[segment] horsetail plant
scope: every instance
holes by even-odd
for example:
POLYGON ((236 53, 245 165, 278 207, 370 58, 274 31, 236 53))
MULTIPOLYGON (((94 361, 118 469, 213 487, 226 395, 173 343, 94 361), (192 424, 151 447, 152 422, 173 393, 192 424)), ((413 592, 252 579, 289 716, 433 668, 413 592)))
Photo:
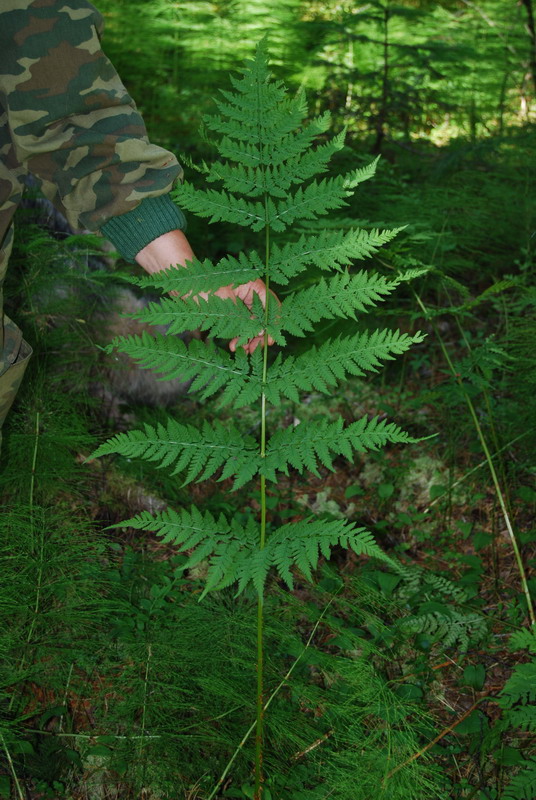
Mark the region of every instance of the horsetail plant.
POLYGON ((348 375, 363 376, 424 337, 385 329, 340 336, 295 356, 268 347, 269 336, 283 349, 289 336, 306 337, 321 319, 355 319, 389 295, 409 273, 391 279, 352 268, 354 260, 367 258, 396 235, 397 230, 322 229, 277 239, 297 222, 317 220, 331 210, 341 208, 357 186, 374 175, 376 163, 337 177, 315 178, 326 171, 330 158, 344 146, 344 131, 313 148, 314 140, 330 127, 329 112, 306 122, 307 107, 303 92, 290 96, 282 84, 269 76, 266 45, 263 41, 238 78, 230 78, 234 91, 223 91, 216 103, 220 113, 206 118, 205 127, 215 135, 220 159, 202 167, 208 182, 219 187, 202 189, 185 182, 174 193, 181 207, 203 217, 248 227, 259 236, 259 250, 223 258, 215 264, 195 259, 184 268, 173 268, 132 281, 176 295, 151 304, 134 316, 148 324, 168 326, 166 334, 119 337, 111 345, 166 378, 192 379, 190 390, 203 400, 218 393, 220 407, 227 404, 236 409, 259 402, 260 440, 231 423, 182 424, 174 419, 115 436, 97 449, 95 456, 116 453, 153 462, 181 476, 183 482, 233 479, 233 490, 258 479, 260 486, 260 516, 246 524, 197 509, 167 509, 155 515, 145 511, 121 524, 154 532, 189 554, 185 569, 203 561, 207 564, 205 594, 234 584, 238 595, 251 583, 257 592, 257 689, 255 799, 260 800, 263 790, 263 595, 271 569, 292 589, 295 567, 309 580, 321 554, 327 558, 335 545, 390 562, 368 531, 347 520, 328 521, 311 516, 273 529, 267 522, 267 482, 277 483, 279 473, 334 470, 334 459, 396 443, 416 441, 390 421, 364 417, 346 425, 341 417, 315 419, 268 433, 266 420, 269 406, 278 407, 286 398, 299 403, 300 391, 330 393, 348 375), (265 304, 254 293, 251 307, 214 294, 223 285, 239 285, 261 278, 267 287, 265 304), (269 290, 275 285, 284 286, 312 265, 327 274, 301 290, 290 292, 279 305, 269 290), (188 345, 174 334, 197 328, 210 332, 211 337, 239 338, 234 355, 210 341, 193 340, 188 345), (262 330, 264 346, 249 354, 242 346, 262 330))

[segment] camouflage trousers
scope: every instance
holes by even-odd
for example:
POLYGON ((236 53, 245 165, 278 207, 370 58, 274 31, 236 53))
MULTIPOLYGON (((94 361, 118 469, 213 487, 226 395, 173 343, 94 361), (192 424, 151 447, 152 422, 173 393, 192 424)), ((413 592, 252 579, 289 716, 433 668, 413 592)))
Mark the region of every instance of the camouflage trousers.
MULTIPOLYGON (((10 318, 3 314, 3 295, 1 283, 3 277, 0 273, 0 449, 2 440, 2 425, 12 405, 22 380, 32 352, 31 347, 23 340, 22 333, 18 327, 10 318)), ((0 251, 0 272, 2 268, 2 256, 4 256, 4 272, 7 265, 7 254, 11 248, 4 246, 0 251)), ((12 229, 7 236, 12 239, 12 229)))
POLYGON ((0 447, 2 434, 1 427, 14 400, 18 389, 21 383, 32 352, 31 347, 23 340, 21 330, 4 314, 0 330, 0 447))
MULTIPOLYGON (((12 218, 21 198, 22 190, 21 178, 24 171, 17 162, 10 143, 0 141, 0 448, 2 425, 12 405, 32 353, 32 349, 23 339, 20 329, 3 311, 3 286, 13 242, 13 229, 12 218)), ((0 124, 3 117, 0 113, 0 124)))

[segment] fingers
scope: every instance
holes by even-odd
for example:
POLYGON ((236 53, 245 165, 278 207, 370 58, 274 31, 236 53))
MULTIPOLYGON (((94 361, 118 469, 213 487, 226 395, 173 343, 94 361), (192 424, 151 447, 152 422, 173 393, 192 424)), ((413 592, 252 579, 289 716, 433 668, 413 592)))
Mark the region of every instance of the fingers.
MULTIPOLYGON (((267 292, 265 283, 260 279, 236 286, 232 284, 221 287, 214 292, 215 295, 223 299, 231 299, 236 303, 237 299, 241 300, 250 310, 253 305, 254 294, 258 295, 263 307, 266 307, 267 292)), ((254 352, 259 345, 264 346, 265 337, 264 331, 260 331, 258 335, 249 340, 242 347, 246 353, 250 354, 254 352)), ((205 292, 199 292, 194 295, 190 292, 182 297, 185 299, 191 296, 199 304, 199 298, 207 299, 209 293, 205 292)), ((236 352, 238 345, 238 337, 234 337, 229 343, 229 348, 232 353, 236 352)), ((270 295, 280 306, 281 304, 278 298, 272 290, 270 290, 270 295)), ((268 335, 267 344, 270 346, 275 343, 272 337, 268 335)))
MULTIPOLYGON (((264 347, 264 334, 262 331, 259 335, 249 340, 246 344, 242 346, 245 352, 249 354, 253 353, 259 345, 264 347)), ((238 345, 238 337, 236 337, 229 342, 229 348, 233 354, 236 350, 238 345)), ((275 343, 272 337, 268 336, 267 342, 269 346, 273 345, 275 343)))

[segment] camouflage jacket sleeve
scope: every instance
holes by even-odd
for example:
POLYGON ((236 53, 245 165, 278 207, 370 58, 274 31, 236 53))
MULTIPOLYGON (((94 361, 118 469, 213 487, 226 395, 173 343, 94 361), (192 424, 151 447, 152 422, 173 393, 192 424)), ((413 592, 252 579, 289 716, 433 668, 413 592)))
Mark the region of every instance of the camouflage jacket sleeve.
POLYGON ((19 162, 40 181, 44 193, 65 215, 73 227, 101 230, 115 242, 142 233, 140 241, 133 242, 134 253, 154 238, 173 228, 184 228, 184 217, 166 196, 172 185, 183 173, 173 154, 149 142, 143 120, 110 62, 102 52, 100 44, 102 17, 87 0, 2 0, 0 7, 0 111, 6 111, 11 136, 19 162))

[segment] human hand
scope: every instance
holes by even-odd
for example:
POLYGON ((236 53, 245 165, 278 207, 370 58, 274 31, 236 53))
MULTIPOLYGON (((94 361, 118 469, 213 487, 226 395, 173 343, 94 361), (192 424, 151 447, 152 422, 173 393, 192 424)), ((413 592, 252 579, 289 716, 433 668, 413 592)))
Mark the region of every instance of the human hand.
MULTIPOLYGON (((157 238, 151 242, 136 255, 136 261, 148 272, 152 274, 169 268, 170 263, 187 267, 187 262, 193 260, 195 256, 184 233, 179 230, 173 230, 157 238)), ((220 288, 213 293, 222 298, 231 298, 235 303, 238 299, 251 309, 254 294, 258 295, 264 308, 265 307, 267 294, 266 286, 260 278, 237 286, 229 285, 220 288)), ((260 331, 258 335, 251 339, 242 346, 246 353, 252 353, 260 345, 264 344, 264 331, 260 331)), ((229 342, 229 348, 232 352, 236 351, 238 340, 237 336, 229 342)), ((199 292, 195 297, 207 298, 209 293, 199 292)), ((274 292, 270 290, 271 297, 279 304, 278 299, 274 292)), ((269 345, 274 344, 274 340, 269 336, 267 340, 269 345)))
MULTIPOLYGON (((223 298, 233 298, 235 302, 238 299, 245 303, 248 308, 252 309, 253 298, 254 294, 258 295, 264 309, 266 305, 267 290, 265 284, 260 278, 237 286, 231 285, 222 287, 215 292, 216 295, 223 298)), ((253 353, 259 344, 264 345, 264 332, 262 329, 257 336, 249 340, 246 344, 242 346, 246 353, 253 353)), ((236 351, 238 341, 238 337, 234 337, 229 343, 229 348, 232 352, 236 351)), ((271 297, 279 304, 281 304, 274 292, 270 290, 271 297)), ((267 341, 268 345, 273 345, 274 341, 272 337, 268 336, 267 341)), ((206 297, 206 293, 200 293, 200 296, 206 297)))

